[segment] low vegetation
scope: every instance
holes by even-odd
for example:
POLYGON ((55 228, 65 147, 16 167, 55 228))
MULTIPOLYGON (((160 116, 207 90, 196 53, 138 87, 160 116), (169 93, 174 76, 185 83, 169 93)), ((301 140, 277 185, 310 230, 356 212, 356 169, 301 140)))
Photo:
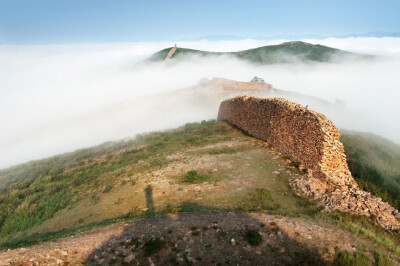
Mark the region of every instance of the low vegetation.
POLYGON ((384 266, 393 266, 395 265, 388 255, 382 253, 378 251, 375 254, 374 258, 374 262, 363 253, 361 252, 354 252, 352 253, 347 251, 343 251, 338 253, 333 264, 335 266, 365 266, 369 265, 384 266))
POLYGON ((360 216, 352 215, 348 213, 344 213, 337 211, 333 213, 319 213, 315 215, 316 218, 336 224, 345 229, 353 233, 371 241, 375 243, 379 246, 390 252, 400 255, 400 232, 387 232, 382 229, 374 220, 365 216, 360 216))
POLYGON ((381 197, 384 201, 388 202, 394 207, 400 209, 400 146, 394 143, 371 134, 343 131, 341 139, 344 145, 350 171, 360 187, 365 190, 370 192, 376 196, 381 197))
POLYGON ((335 266, 364 266, 371 265, 371 261, 362 253, 358 252, 351 253, 346 251, 344 252, 340 252, 335 260, 334 265, 335 266))
MULTIPOLYGON (((400 234, 396 232, 387 233, 371 219, 338 212, 330 214, 321 212, 321 207, 306 197, 297 194, 289 185, 289 180, 305 173, 298 170, 298 163, 288 164, 277 152, 265 147, 261 142, 224 123, 213 121, 204 121, 200 123, 188 124, 176 130, 139 135, 130 140, 104 144, 100 146, 25 164, 0 171, 1 188, 0 199, 0 248, 14 248, 51 240, 119 222, 136 220, 171 213, 203 211, 221 212, 225 211, 254 212, 305 218, 347 230, 382 250, 381 254, 372 249, 367 251, 379 265, 390 265, 391 259, 385 253, 400 255, 400 234)), ((397 153, 392 152, 394 145, 386 145, 374 139, 345 132, 342 137, 348 157, 350 168, 361 187, 364 181, 381 189, 371 192, 395 204, 396 196, 394 188, 397 183, 396 175, 400 172, 398 165, 388 168, 398 160, 397 153), (376 170, 366 171, 367 166, 376 170), (380 153, 376 158, 372 153, 380 153)), ((337 263, 363 261, 362 254, 342 252, 336 256, 337 263)), ((248 230, 244 233, 249 244, 255 246, 262 242, 262 235, 257 231, 248 230)), ((150 256, 158 252, 164 244, 154 239, 144 246, 144 252, 150 256)), ((192 237, 200 237, 202 231, 197 229, 190 233, 192 237)))
POLYGON ((211 178, 207 175, 205 174, 199 174, 198 171, 194 170, 191 170, 187 172, 185 176, 185 181, 191 183, 198 183, 203 182, 210 179, 211 178))
POLYGON ((262 235, 256 230, 247 230, 246 234, 246 238, 249 244, 253 246, 257 246, 261 244, 263 240, 263 239, 262 235))
POLYGON ((271 192, 263 188, 256 188, 249 191, 247 196, 248 200, 244 202, 241 206, 245 211, 254 212, 266 210, 271 210, 271 211, 279 208, 279 204, 274 202, 271 192))
POLYGON ((375 264, 378 266, 393 266, 395 265, 392 260, 391 260, 387 254, 383 254, 382 252, 377 251, 375 254, 375 264))

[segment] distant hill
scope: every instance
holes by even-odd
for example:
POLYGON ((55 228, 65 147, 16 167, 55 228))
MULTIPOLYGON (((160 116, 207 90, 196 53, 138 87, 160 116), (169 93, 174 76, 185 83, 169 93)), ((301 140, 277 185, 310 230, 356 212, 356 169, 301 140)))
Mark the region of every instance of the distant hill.
MULTIPOLYGON (((292 42, 287 42, 277 45, 272 45, 246 50, 234 52, 211 52, 178 47, 175 53, 171 57, 171 59, 185 59, 193 56, 210 57, 229 56, 254 63, 261 64, 290 63, 298 61, 307 62, 327 62, 346 59, 370 59, 374 56, 357 54, 317 44, 316 45, 299 41, 292 42)), ((154 54, 145 61, 147 62, 162 62, 173 47, 169 47, 154 54)))

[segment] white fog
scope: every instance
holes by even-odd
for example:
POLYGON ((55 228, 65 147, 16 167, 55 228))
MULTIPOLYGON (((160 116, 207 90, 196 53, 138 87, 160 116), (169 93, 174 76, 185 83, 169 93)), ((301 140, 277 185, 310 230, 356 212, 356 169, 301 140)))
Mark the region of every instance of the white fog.
MULTIPOLYGON (((196 85, 201 78, 221 77, 241 81, 249 81, 254 76, 260 76, 277 89, 291 91, 320 98, 332 102, 339 99, 345 102, 346 108, 359 114, 360 121, 347 122, 345 117, 335 116, 334 122, 341 128, 372 132, 400 144, 400 103, 400 38, 353 38, 346 39, 304 40, 350 51, 381 55, 379 59, 371 61, 355 61, 343 63, 275 65, 259 66, 228 58, 221 60, 202 59, 183 62, 170 66, 161 64, 138 68, 136 64, 161 49, 171 46, 175 43, 133 43, 24 46, 0 46, 0 169, 24 162, 95 145, 103 142, 131 137, 138 133, 177 127, 186 123, 217 118, 218 102, 203 102, 189 93, 177 94, 175 90, 196 85)), ((234 51, 253 48, 265 45, 281 43, 285 40, 268 41, 245 40, 241 41, 212 42, 208 41, 177 43, 179 47, 216 51, 234 51)))

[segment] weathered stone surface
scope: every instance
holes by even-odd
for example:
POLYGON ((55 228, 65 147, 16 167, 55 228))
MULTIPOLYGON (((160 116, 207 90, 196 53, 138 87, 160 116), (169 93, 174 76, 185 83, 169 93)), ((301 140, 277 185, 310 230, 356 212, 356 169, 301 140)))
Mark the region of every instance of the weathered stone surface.
POLYGON ((359 189, 348 168, 343 146, 339 138, 339 131, 332 122, 322 114, 308 109, 300 105, 281 98, 262 98, 239 96, 222 102, 219 109, 218 120, 224 120, 244 130, 253 136, 262 139, 288 157, 291 161, 300 163, 307 175, 294 180, 292 184, 305 193, 321 200, 327 210, 340 210, 360 215, 375 216, 380 225, 389 230, 400 230, 400 223, 396 218, 398 211, 380 199, 366 192, 359 189))

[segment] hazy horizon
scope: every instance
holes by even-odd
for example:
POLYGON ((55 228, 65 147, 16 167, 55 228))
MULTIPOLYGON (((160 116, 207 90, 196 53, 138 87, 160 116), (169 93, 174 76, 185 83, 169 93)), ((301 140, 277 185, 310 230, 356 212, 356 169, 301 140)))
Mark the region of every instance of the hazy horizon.
MULTIPOLYGON (((195 63, 189 60, 170 67, 160 65, 138 68, 136 64, 158 50, 172 46, 170 42, 106 43, 51 45, 0 45, 0 117, 3 125, 0 134, 0 168, 96 145, 108 141, 117 140, 147 131, 161 130, 176 127, 185 123, 217 118, 216 107, 183 99, 164 106, 168 111, 167 117, 165 111, 148 113, 141 113, 137 106, 125 107, 128 101, 151 96, 155 103, 163 98, 156 95, 195 85, 202 78, 222 77, 237 80, 248 81, 255 75, 262 77, 276 88, 306 94, 332 102, 338 99, 343 100, 350 110, 365 114, 365 121, 358 121, 352 129, 371 132, 400 143, 398 132, 400 125, 393 123, 400 112, 400 108, 396 106, 400 90, 400 38, 352 38, 344 39, 330 38, 321 40, 303 40, 358 53, 384 55, 381 59, 370 62, 349 62, 342 64, 323 63, 315 65, 302 64, 258 66, 228 58, 224 61, 212 62, 205 58, 195 63), (368 126, 369 121, 375 121, 375 125, 368 126), (174 108, 178 103, 185 107, 174 108)), ((264 41, 258 40, 242 40, 238 41, 216 41, 178 42, 178 47, 217 51, 235 51, 284 42, 285 40, 264 41)), ((334 121, 340 125, 343 121, 334 121)))
POLYGON ((43 0, 39 1, 25 0, 0 0, 0 44, 41 44, 56 43, 60 44, 89 42, 98 43, 143 41, 152 42, 179 40, 195 40, 202 36, 210 37, 219 35, 252 37, 257 39, 265 37, 276 39, 291 36, 297 39, 317 36, 321 38, 355 35, 373 35, 380 37, 386 33, 400 33, 400 17, 398 13, 400 2, 395 0, 377 1, 354 0, 348 1, 322 1, 314 0, 292 1, 252 0, 245 1, 237 0, 217 0, 185 1, 177 0, 161 1, 157 0, 137 1, 116 0, 112 1, 97 1, 43 0))

